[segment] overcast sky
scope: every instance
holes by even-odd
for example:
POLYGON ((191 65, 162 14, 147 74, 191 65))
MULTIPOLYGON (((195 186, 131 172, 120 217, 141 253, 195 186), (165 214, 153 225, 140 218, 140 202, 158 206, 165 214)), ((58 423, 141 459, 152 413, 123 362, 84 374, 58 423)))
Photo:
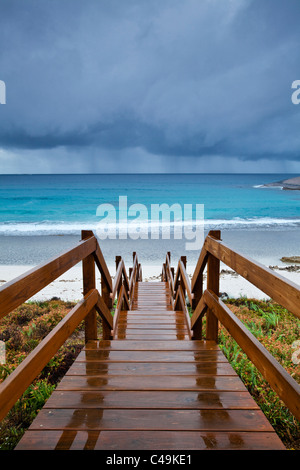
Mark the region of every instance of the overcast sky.
POLYGON ((300 172, 300 106, 291 103, 292 82, 300 78, 300 0, 0 0, 0 79, 6 83, 6 105, 0 105, 0 173, 147 172, 300 172))

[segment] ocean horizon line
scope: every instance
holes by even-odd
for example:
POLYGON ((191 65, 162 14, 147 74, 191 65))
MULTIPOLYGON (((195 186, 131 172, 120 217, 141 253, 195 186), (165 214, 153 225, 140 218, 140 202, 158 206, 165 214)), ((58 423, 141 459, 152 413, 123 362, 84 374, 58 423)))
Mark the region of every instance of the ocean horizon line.
POLYGON ((299 173, 295 172, 290 173, 290 172, 234 172, 174 172, 144 172, 130 172, 126 173, 110 172, 99 173, 95 172, 90 172, 86 173, 78 172, 58 173, 60 172, 42 173, 0 173, 0 176, 42 176, 59 175, 63 176, 70 175, 114 175, 118 176, 129 175, 183 175, 278 175, 299 175, 299 173))

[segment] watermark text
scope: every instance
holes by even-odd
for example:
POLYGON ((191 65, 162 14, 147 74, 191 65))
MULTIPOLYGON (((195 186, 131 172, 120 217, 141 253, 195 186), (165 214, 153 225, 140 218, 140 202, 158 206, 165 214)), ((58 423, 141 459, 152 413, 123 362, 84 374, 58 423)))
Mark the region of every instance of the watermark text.
POLYGON ((204 241, 204 204, 184 204, 174 203, 171 205, 164 203, 158 204, 154 204, 148 209, 146 205, 139 203, 135 203, 128 206, 127 196, 119 196, 119 204, 117 209, 113 204, 107 203, 103 203, 97 207, 96 215, 101 218, 96 230, 97 236, 102 240, 107 239, 124 239, 131 238, 132 240, 143 239, 148 239, 155 240, 162 239, 167 240, 173 238, 177 240, 185 238, 186 242, 185 246, 186 250, 200 250, 204 241))
POLYGON ((300 80, 295 80, 294 82, 293 80, 292 87, 290 88, 297 90, 293 92, 291 97, 292 103, 296 105, 300 104, 300 80))
POLYGON ((1 340, 0 341, 0 364, 5 364, 6 362, 6 353, 5 342, 1 340))
POLYGON ((6 85, 4 81, 0 80, 0 104, 6 104, 6 85))

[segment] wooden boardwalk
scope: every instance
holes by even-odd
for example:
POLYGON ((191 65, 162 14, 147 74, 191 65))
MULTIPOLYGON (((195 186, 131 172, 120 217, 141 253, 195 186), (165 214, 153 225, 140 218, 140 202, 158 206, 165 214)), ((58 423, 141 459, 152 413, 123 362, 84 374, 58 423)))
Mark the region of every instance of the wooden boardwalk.
POLYGON ((172 311, 171 293, 167 282, 136 282, 131 311, 120 311, 113 340, 89 341, 49 399, 15 449, 63 449, 148 450, 261 449, 285 449, 272 427, 214 341, 192 340, 190 329, 183 311, 172 311))

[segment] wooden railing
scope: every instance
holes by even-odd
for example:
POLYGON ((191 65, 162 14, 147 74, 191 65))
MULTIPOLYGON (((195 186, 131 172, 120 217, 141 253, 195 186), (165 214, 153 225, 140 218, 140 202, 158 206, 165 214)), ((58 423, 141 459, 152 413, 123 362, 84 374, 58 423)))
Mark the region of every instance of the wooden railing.
POLYGON ((192 339, 202 340, 202 319, 206 314, 206 326, 205 339, 218 342, 218 325, 220 321, 223 325, 257 368, 296 418, 300 421, 300 386, 261 344, 255 337, 231 311, 219 297, 219 284, 220 262, 224 263, 265 293, 275 301, 295 315, 300 319, 300 290, 299 286, 272 271, 268 268, 246 257, 230 248, 221 241, 221 231, 210 231, 206 238, 190 283, 186 270, 185 258, 180 259, 175 277, 170 261, 170 253, 167 254, 166 261, 163 265, 162 280, 169 283, 174 301, 173 305, 175 310, 181 310, 187 313, 187 301, 192 306, 192 313, 190 325, 192 339), (205 291, 203 287, 203 274, 206 267, 207 283, 205 291))
POLYGON ((83 282, 83 298, 59 323, 0 385, 0 421, 4 418, 15 403, 83 320, 85 324, 85 341, 98 340, 97 315, 99 315, 102 323, 102 339, 112 339, 115 321, 111 312, 115 298, 118 297, 116 311, 120 310, 125 299, 126 308, 129 309, 135 282, 140 279, 141 270, 135 253, 132 273, 128 281, 124 262, 120 256, 116 274, 113 281, 96 238, 92 231, 82 231, 82 240, 75 246, 57 257, 38 266, 15 279, 3 285, 0 289, 0 318, 2 318, 78 263, 82 261, 83 282), (101 294, 96 288, 96 279, 95 266, 99 269, 101 276, 101 294))
POLYGON ((171 265, 171 255, 169 251, 166 256, 166 261, 163 265, 162 280, 168 282, 170 288, 171 294, 171 301, 173 310, 178 310, 183 311, 185 315, 186 323, 190 338, 192 337, 190 316, 187 305, 185 300, 186 294, 188 298, 192 299, 190 283, 188 276, 186 272, 186 257, 182 256, 179 261, 177 271, 174 277, 174 269, 171 265))
POLYGON ((113 337, 115 337, 116 326, 118 322, 120 312, 123 310, 130 310, 134 292, 134 288, 137 281, 142 281, 142 273, 141 266, 138 262, 137 254, 134 251, 133 256, 133 267, 129 269, 130 276, 128 280, 128 278, 125 267, 125 264, 122 258, 119 256, 116 257, 116 275, 114 281, 114 285, 112 295, 113 300, 115 297, 115 293, 118 292, 118 299, 114 314, 113 331, 113 337))

